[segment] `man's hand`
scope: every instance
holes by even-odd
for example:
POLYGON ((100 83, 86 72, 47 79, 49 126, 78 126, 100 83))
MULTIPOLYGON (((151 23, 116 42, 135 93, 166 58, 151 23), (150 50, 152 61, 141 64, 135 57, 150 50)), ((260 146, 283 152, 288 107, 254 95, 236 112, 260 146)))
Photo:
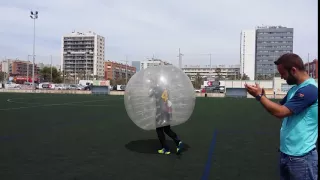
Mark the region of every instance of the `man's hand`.
MULTIPOLYGON (((260 102, 268 112, 274 116, 279 118, 281 119, 285 117, 289 116, 293 113, 285 106, 283 106, 273 102, 266 97, 267 96, 262 96, 260 102)), ((251 85, 245 84, 245 87, 249 93, 250 94, 255 97, 261 94, 265 95, 265 90, 262 88, 256 83, 255 85, 251 85)))
POLYGON ((256 85, 251 85, 245 84, 245 87, 251 96, 252 95, 254 97, 255 97, 261 94, 265 94, 264 88, 263 90, 259 85, 259 84, 256 83, 256 85))

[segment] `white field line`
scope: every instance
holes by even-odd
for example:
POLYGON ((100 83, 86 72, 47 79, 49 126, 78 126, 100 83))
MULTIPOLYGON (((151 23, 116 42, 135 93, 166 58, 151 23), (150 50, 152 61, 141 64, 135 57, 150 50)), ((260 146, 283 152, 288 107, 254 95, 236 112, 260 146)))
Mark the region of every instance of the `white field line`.
MULTIPOLYGON (((13 110, 24 109, 37 107, 41 107, 56 106, 70 105, 82 103, 91 102, 96 102, 107 101, 111 101, 114 99, 104 99, 102 100, 94 100, 88 101, 72 102, 63 103, 49 104, 45 104, 30 106, 26 106, 10 108, 0 109, 0 111, 6 111, 13 110)), ((8 99, 7 102, 14 103, 24 103, 22 102, 16 102, 11 99, 8 99)), ((83 104, 82 106, 89 106, 84 104, 83 104)), ((24 99, 22 98, 15 98, 18 99, 24 99)), ((91 105, 94 106, 96 105, 91 105)))
POLYGON ((74 106, 89 107, 115 107, 115 105, 109 105, 107 104, 103 105, 99 105, 87 104, 89 105, 81 104, 67 104, 67 106, 74 106))

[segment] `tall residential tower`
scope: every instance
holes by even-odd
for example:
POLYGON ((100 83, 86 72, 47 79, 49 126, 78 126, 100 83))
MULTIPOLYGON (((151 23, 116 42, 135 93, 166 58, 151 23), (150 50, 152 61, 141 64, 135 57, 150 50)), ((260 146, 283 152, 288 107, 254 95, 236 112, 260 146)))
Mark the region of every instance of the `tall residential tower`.
POLYGON ((61 67, 61 71, 62 71, 66 74, 79 79, 104 79, 104 71, 105 49, 105 38, 93 32, 90 31, 86 33, 77 32, 73 32, 69 34, 62 37, 61 67))
POLYGON ((255 75, 256 79, 272 79, 277 71, 275 66, 274 61, 282 55, 286 53, 293 53, 293 28, 289 28, 280 26, 265 26, 261 27, 256 27, 256 50, 255 57, 256 55, 255 70, 255 75))

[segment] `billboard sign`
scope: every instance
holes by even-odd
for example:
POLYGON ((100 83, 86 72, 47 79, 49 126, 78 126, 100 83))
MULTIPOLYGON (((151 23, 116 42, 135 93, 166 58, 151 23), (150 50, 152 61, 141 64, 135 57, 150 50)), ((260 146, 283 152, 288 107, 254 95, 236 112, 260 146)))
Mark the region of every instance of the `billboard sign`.
POLYGON ((93 83, 94 86, 110 86, 110 81, 108 80, 94 80, 93 83))

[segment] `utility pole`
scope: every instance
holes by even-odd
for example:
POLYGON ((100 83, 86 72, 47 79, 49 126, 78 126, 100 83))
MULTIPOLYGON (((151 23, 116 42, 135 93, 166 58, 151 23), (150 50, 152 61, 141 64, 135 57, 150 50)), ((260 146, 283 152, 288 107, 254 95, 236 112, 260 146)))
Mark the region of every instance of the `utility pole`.
POLYGON ((64 60, 65 62, 64 58, 64 56, 62 60, 62 65, 59 67, 62 69, 63 77, 63 84, 65 84, 66 73, 65 72, 65 64, 64 60))
POLYGON ((10 65, 9 62, 9 58, 8 60, 5 56, 5 60, 7 63, 7 75, 6 73, 7 78, 6 76, 7 81, 9 81, 10 73, 9 69, 10 65))
POLYGON ((178 58, 179 56, 179 63, 178 61, 179 65, 180 70, 182 67, 182 58, 183 54, 181 52, 179 47, 179 53, 178 58))
POLYGON ((33 31, 34 29, 33 45, 33 61, 32 76, 32 82, 33 88, 35 91, 35 85, 34 83, 35 79, 34 75, 35 71, 34 73, 35 69, 35 21, 38 17, 38 11, 34 11, 36 12, 31 11, 30 14, 31 12, 30 18, 34 20, 34 26, 33 31))
POLYGON ((51 64, 51 82, 53 82, 52 67, 52 55, 50 56, 51 64))
MULTIPOLYGON (((210 54, 202 54, 205 55, 209 55, 209 67, 210 65, 209 69, 209 73, 210 79, 212 75, 213 77, 212 64, 212 53, 208 53, 210 54)), ((207 65, 206 66, 207 68, 207 65)))
POLYGON ((74 82, 76 85, 76 68, 77 62, 76 58, 74 59, 75 61, 74 74, 74 82))
POLYGON ((128 72, 127 74, 128 71, 127 66, 128 68, 128 64, 127 55, 126 56, 126 84, 127 86, 128 78, 128 72))
MULTIPOLYGON (((273 84, 273 88, 274 98, 275 100, 275 64, 273 64, 273 82, 272 80, 273 84)), ((273 62, 275 62, 275 53, 274 51, 273 58, 273 62)))
POLYGON ((87 73, 87 52, 85 52, 85 56, 86 66, 85 79, 88 80, 87 73))
POLYGON ((310 77, 310 69, 309 56, 309 52, 308 55, 308 60, 307 58, 308 62, 308 74, 310 77))
POLYGON ((212 55, 210 52, 209 56, 210 58, 210 70, 212 73, 212 64, 211 61, 212 63, 211 59, 212 55))
POLYGON ((126 85, 128 81, 128 58, 126 54, 125 59, 126 60, 120 60, 126 63, 125 66, 126 64, 126 85))
POLYGON ((10 78, 10 59, 7 59, 8 67, 8 75, 7 73, 8 77, 8 82, 10 78))
MULTIPOLYGON (((275 68, 276 70, 275 64, 273 64, 273 80, 275 77, 275 68)), ((274 57, 276 56, 274 51, 273 59, 274 63, 276 58, 274 57)))

